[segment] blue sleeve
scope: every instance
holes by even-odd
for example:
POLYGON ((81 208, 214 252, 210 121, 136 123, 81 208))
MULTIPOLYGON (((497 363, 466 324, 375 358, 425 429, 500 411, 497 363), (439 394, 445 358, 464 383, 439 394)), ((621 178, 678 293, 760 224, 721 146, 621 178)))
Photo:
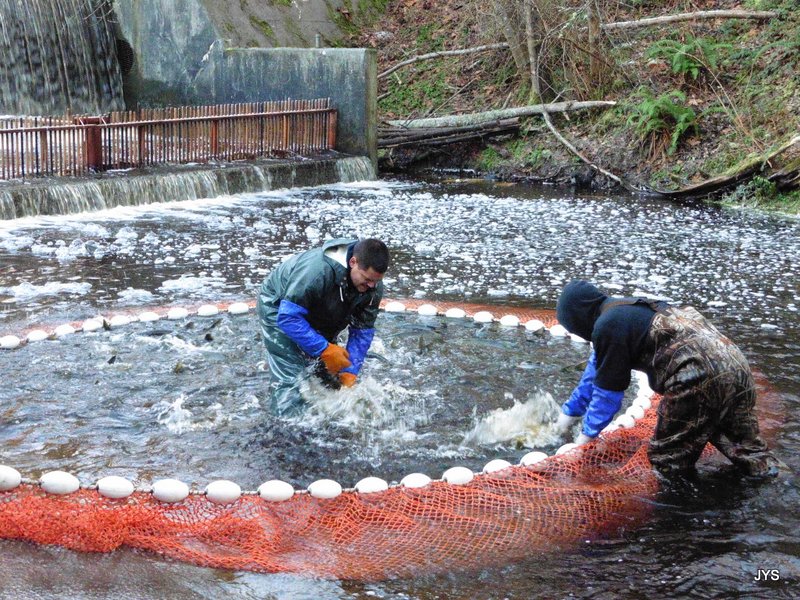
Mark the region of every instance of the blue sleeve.
POLYGON ((594 438, 609 424, 621 407, 624 391, 612 391, 594 386, 588 409, 584 418, 582 432, 589 437, 594 438))
POLYGON ((375 332, 374 328, 361 329, 349 327, 348 340, 346 348, 352 365, 341 370, 357 375, 363 363, 374 336, 375 332))
POLYGON ((578 386, 574 389, 570 397, 562 406, 562 410, 566 415, 578 417, 583 416, 586 412, 592 397, 596 372, 596 353, 592 351, 578 386))
POLYGON ((282 299, 279 304, 277 322, 279 328, 284 333, 304 351, 311 356, 319 356, 328 345, 328 341, 321 335, 313 329, 305 318, 308 310, 286 299, 282 299))

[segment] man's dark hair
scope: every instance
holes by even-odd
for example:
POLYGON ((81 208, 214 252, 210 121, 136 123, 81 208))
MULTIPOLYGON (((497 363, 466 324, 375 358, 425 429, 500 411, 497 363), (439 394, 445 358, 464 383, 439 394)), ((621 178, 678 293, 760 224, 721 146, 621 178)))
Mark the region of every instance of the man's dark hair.
POLYGON ((387 270, 389 265, 389 252, 387 246, 380 240, 373 238, 370 238, 358 241, 353 250, 353 255, 362 269, 366 270, 371 268, 378 273, 384 274, 387 270))

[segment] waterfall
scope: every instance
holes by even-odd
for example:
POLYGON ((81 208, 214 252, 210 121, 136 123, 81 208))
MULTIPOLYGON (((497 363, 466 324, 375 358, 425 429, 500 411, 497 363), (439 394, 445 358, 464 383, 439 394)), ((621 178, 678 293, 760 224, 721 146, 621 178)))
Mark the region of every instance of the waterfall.
POLYGON ((298 162, 282 161, 266 161, 255 164, 233 164, 215 168, 208 167, 189 170, 164 169, 155 174, 128 173, 98 178, 76 180, 42 181, 0 187, 0 221, 28 216, 66 214, 107 209, 119 206, 129 206, 199 199, 288 188, 375 179, 375 174, 369 159, 365 157, 342 156, 298 162))
POLYGON ((340 182, 351 182, 367 180, 373 180, 377 178, 373 165, 368 157, 360 156, 354 156, 338 160, 336 164, 340 182))
POLYGON ((112 27, 112 1, 106 0, 0 0, 0 114, 43 115, 99 113, 123 109, 121 74, 116 56, 116 42, 112 27))

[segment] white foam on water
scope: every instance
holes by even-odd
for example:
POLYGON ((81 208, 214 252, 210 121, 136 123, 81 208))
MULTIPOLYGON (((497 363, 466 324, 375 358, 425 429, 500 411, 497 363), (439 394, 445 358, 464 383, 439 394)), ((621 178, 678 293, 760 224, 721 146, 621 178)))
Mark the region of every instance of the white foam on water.
POLYGON ((192 412, 182 406, 187 398, 183 393, 172 402, 162 401, 153 407, 157 410, 156 419, 158 423, 164 426, 172 433, 180 434, 193 428, 192 421, 192 412))
POLYGON ((303 423, 324 427, 326 423, 334 422, 340 426, 387 430, 393 431, 391 435, 399 437, 413 427, 414 422, 424 419, 424 402, 425 392, 409 389, 397 383, 391 382, 381 382, 371 376, 359 376, 355 387, 332 390, 324 386, 320 380, 314 377, 309 378, 302 383, 300 393, 308 403, 308 410, 302 417, 303 423), (418 407, 422 412, 413 408, 418 407))
POLYGON ((179 435, 188 431, 201 430, 212 430, 231 419, 231 415, 225 414, 222 405, 218 403, 205 407, 194 408, 194 412, 184 405, 191 400, 188 396, 182 393, 172 402, 164 400, 154 405, 152 410, 156 411, 156 421, 172 433, 179 435))
POLYGON ((23 282, 15 286, 9 287, 0 287, 0 294, 5 294, 11 296, 15 301, 23 302, 45 296, 58 296, 62 295, 81 296, 88 294, 92 288, 91 283, 81 282, 74 282, 68 283, 52 281, 41 285, 35 285, 28 282, 23 282))
POLYGON ((557 443, 557 438, 552 427, 552 417, 559 410, 559 406, 550 394, 545 392, 536 392, 526 400, 521 402, 513 398, 506 398, 514 403, 508 408, 498 408, 476 419, 475 425, 464 437, 464 445, 470 446, 504 444, 512 443, 516 447, 536 448, 557 443))
POLYGON ((152 303, 155 296, 149 291, 141 289, 135 289, 130 287, 119 292, 118 297, 122 302, 124 304, 136 305, 152 303))
POLYGON ((177 279, 166 280, 160 285, 160 290, 173 293, 178 292, 203 294, 209 297, 208 291, 215 289, 223 289, 226 285, 224 278, 220 277, 207 276, 203 277, 190 275, 182 275, 177 279))

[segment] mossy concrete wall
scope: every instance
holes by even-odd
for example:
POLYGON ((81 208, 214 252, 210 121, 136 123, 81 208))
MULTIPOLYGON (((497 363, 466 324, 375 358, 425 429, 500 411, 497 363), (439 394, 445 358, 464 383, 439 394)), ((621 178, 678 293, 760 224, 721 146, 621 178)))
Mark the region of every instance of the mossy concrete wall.
POLYGON ((368 156, 375 163, 377 159, 376 104, 377 72, 375 51, 370 49, 307 49, 291 48, 257 49, 225 48, 221 42, 216 42, 209 52, 203 67, 194 80, 192 88, 195 104, 210 98, 213 103, 232 103, 274 100, 330 97, 338 112, 336 149, 344 153, 368 156))
POLYGON ((235 46, 244 42, 243 31, 257 23, 274 23, 275 40, 248 38, 247 44, 262 43, 266 46, 294 40, 296 45, 325 31, 326 40, 336 27, 337 15, 349 14, 351 2, 347 0, 232 2, 189 0, 115 0, 114 6, 117 19, 117 37, 130 47, 133 66, 123 74, 123 88, 126 106, 130 109, 176 105, 195 105, 294 99, 330 98, 338 113, 337 150, 345 153, 368 156, 376 163, 376 108, 377 70, 374 50, 345 48, 258 47, 246 48, 235 46), (289 17, 299 10, 294 24, 305 23, 308 28, 299 38, 288 32, 289 17), (270 17, 276 10, 281 19, 270 17))

